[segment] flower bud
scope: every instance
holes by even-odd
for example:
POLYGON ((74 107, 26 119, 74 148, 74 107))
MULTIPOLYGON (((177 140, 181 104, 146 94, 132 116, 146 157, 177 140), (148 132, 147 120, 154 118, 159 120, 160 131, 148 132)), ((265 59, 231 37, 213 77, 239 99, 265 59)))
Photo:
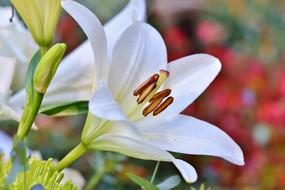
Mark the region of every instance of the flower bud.
POLYGON ((52 79, 55 74, 58 67, 64 54, 66 49, 66 45, 62 43, 60 43, 55 45, 47 51, 47 52, 41 59, 39 63, 36 68, 34 76, 34 84, 35 88, 39 93, 44 94, 50 83, 52 79))
POLYGON ((51 44, 52 40, 61 11, 61 0, 10 0, 20 15, 30 31, 34 39, 40 47, 47 47, 51 44))

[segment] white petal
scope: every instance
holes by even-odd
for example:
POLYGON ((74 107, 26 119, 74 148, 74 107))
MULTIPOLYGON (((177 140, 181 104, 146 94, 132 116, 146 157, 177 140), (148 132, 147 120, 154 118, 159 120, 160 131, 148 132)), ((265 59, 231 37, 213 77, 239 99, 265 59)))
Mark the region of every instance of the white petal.
POLYGON ((174 152, 197 155, 204 155, 217 156, 225 159, 235 164, 240 165, 244 165, 244 160, 243 153, 240 147, 224 132, 215 126, 208 123, 189 116, 180 115, 171 119, 167 118, 149 118, 141 121, 137 123, 137 127, 141 133, 147 141, 154 144, 162 149, 174 152))
POLYGON ((8 160, 10 153, 12 150, 13 145, 12 138, 6 134, 4 132, 0 131, 0 153, 4 153, 4 159, 7 160, 8 160))
POLYGON ((168 107, 162 114, 164 115, 171 114, 177 114, 181 112, 199 96, 208 86, 212 82, 219 72, 221 68, 221 64, 219 60, 212 56, 205 54, 197 54, 191 56, 185 57, 172 62, 168 64, 168 70, 170 74, 169 78, 165 84, 164 88, 169 88, 172 90, 171 94, 174 98, 173 104, 168 107))
POLYGON ((3 96, 8 96, 9 92, 10 92, 10 88, 13 78, 16 65, 15 60, 15 59, 0 56, 0 94, 5 95, 3 96))
POLYGON ((133 22, 134 16, 137 21, 144 21, 146 16, 146 7, 145 0, 130 0, 123 10, 116 15, 109 21, 104 25, 104 29, 107 37, 108 47, 108 55, 112 56, 112 53, 114 46, 116 42, 120 36, 133 22))
POLYGON ((165 161, 169 162, 173 162, 180 171, 183 176, 187 182, 194 182, 197 177, 195 170, 192 166, 185 162, 184 161, 175 159, 171 154, 166 151, 161 149, 151 142, 141 138, 141 134, 138 132, 136 132, 137 128, 130 123, 122 122, 117 122, 113 125, 108 127, 108 128, 103 135, 96 138, 90 146, 89 148, 100 150, 111 151, 120 153, 129 156, 136 158, 147 160, 165 161), (121 132, 120 129, 124 129, 121 132), (133 127, 133 130, 130 128, 133 127))
MULTIPOLYGON (((62 5, 65 10, 74 18, 83 30, 87 36, 91 44, 94 53, 95 61, 96 82, 98 83, 99 82, 101 78, 106 76, 108 66, 107 57, 107 42, 105 33, 103 28, 99 20, 90 10, 78 3, 74 1, 70 0, 65 0, 67 1, 62 1, 62 5)), ((90 57, 85 58, 90 60, 90 57)))
POLYGON ((92 148, 98 150, 112 151, 136 158, 147 160, 172 161, 171 160, 173 157, 166 151, 160 149, 156 147, 139 140, 130 138, 128 137, 117 135, 111 135, 107 134, 99 137, 94 140, 92 144, 89 148, 92 148))
POLYGON ((179 159, 173 159, 172 161, 175 165, 182 175, 186 182, 191 183, 195 182, 196 181, 198 177, 196 172, 194 168, 191 165, 184 161, 179 159))
POLYGON ((119 120, 117 121, 123 120, 127 120, 126 116, 125 116, 120 107, 114 99, 107 85, 102 85, 101 87, 97 88, 97 89, 89 102, 89 111, 94 115, 100 118, 110 120, 119 120))
POLYGON ((136 101, 136 97, 133 96, 133 91, 142 83, 154 74, 158 74, 160 69, 166 69, 167 65, 167 59, 166 48, 163 40, 161 36, 154 28, 149 25, 145 23, 137 22, 133 24, 122 34, 114 48, 111 66, 109 76, 109 85, 112 93, 115 98, 122 108, 122 109, 126 115, 133 111, 129 108, 135 107, 137 105, 136 101))

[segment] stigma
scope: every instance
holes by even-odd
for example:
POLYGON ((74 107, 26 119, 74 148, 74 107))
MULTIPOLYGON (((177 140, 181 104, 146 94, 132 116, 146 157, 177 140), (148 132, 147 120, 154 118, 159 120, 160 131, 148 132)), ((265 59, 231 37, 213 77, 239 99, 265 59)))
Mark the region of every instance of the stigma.
POLYGON ((174 100, 173 96, 169 96, 171 93, 171 89, 165 89, 159 92, 157 92, 158 90, 165 81, 169 76, 169 72, 161 69, 159 74, 155 74, 153 75, 142 83, 138 88, 134 90, 133 94, 134 96, 138 96, 137 101, 137 103, 143 105, 148 103, 149 105, 144 109, 142 115, 146 116, 151 113, 155 116, 158 115, 166 109, 174 100))

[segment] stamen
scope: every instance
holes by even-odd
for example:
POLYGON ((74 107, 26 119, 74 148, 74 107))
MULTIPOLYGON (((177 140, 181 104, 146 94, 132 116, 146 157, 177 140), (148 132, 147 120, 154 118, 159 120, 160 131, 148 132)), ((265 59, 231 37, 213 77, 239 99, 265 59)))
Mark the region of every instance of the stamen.
POLYGON ((159 114, 163 111, 171 104, 172 104, 172 103, 174 99, 173 97, 169 97, 157 108, 156 109, 153 113, 153 116, 155 116, 159 114))
POLYGON ((137 101, 138 104, 140 104, 136 110, 139 110, 144 107, 144 105, 149 101, 149 105, 143 109, 143 115, 146 116, 149 114, 153 112, 153 116, 155 116, 159 114, 165 110, 174 100, 174 98, 172 97, 168 97, 171 93, 171 89, 166 89, 160 92, 157 92, 169 76, 169 72, 165 70, 160 70, 160 74, 155 74, 142 83, 133 93, 134 96, 138 96, 137 101), (167 99, 164 101, 165 97, 167 99))
POLYGON ((143 102, 148 96, 156 87, 156 83, 153 83, 144 89, 143 90, 138 99, 137 98, 137 103, 139 104, 143 102))
POLYGON ((143 111, 143 115, 146 116, 150 113, 154 111, 161 103, 165 97, 160 97, 156 99, 149 104, 143 111))
POLYGON ((172 89, 166 89, 162 91, 155 94, 149 101, 150 102, 151 102, 157 99, 158 98, 163 97, 164 98, 168 96, 169 94, 170 96, 171 90, 172 89))
POLYGON ((133 93, 134 96, 136 96, 142 93, 142 91, 146 89, 146 88, 152 84, 156 83, 158 81, 159 75, 157 74, 155 74, 141 84, 133 93))

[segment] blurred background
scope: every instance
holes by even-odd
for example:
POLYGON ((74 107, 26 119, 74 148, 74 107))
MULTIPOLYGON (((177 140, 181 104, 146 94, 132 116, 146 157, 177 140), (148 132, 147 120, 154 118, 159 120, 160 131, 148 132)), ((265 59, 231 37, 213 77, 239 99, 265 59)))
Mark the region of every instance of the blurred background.
MULTIPOLYGON (((199 175, 199 181, 191 186, 196 187, 203 183, 213 189, 270 190, 280 190, 285 189, 285 50, 285 2, 278 0, 175 0, 149 0, 148 5, 148 22, 155 26, 162 35, 166 43, 170 61, 193 53, 209 53, 219 58, 223 65, 221 73, 201 97, 200 97, 182 113, 205 120, 218 126, 229 134, 243 149, 245 156, 245 166, 240 168, 218 158, 212 158, 204 156, 187 156, 177 155, 194 165, 199 175)), ((139 189, 124 176, 127 171, 147 178, 151 176, 156 163, 138 160, 111 153, 97 152, 86 155, 71 166, 80 171, 86 180, 91 179, 91 185, 97 184, 96 189, 139 189)), ((85 115, 75 117, 69 117, 52 119, 44 116, 38 118, 41 130, 37 132, 32 132, 29 137, 29 145, 32 149, 41 151, 44 159, 51 157, 60 159, 79 142, 85 115)), ((85 40, 85 36, 73 20, 68 15, 63 15, 59 24, 56 40, 67 43, 69 52, 85 40)), ((103 23, 109 19, 125 6, 127 0, 77 0, 93 10, 103 23)), ((171 164, 162 163, 159 169, 156 181, 161 181, 167 177, 178 173, 171 164)), ((16 123, 8 121, 0 124, 7 133, 13 135, 16 130, 16 123)), ((182 181, 176 189, 182 190, 191 187, 182 181)), ((4 0, 0 0, 0 5, 8 4, 4 0)))

